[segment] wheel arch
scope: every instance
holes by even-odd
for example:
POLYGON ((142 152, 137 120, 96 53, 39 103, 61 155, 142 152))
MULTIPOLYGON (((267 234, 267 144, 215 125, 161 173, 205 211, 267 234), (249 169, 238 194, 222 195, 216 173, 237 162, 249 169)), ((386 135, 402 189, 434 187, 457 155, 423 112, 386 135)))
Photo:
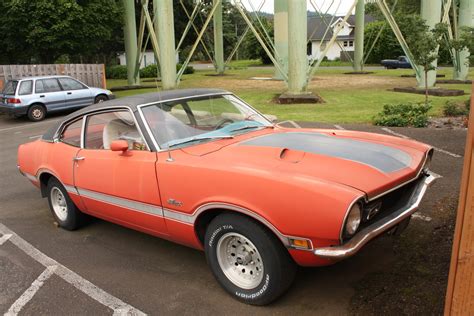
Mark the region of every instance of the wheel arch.
POLYGON ((263 217, 250 210, 237 206, 219 203, 220 204, 208 204, 201 207, 196 211, 196 217, 194 224, 195 233, 199 241, 203 244, 206 230, 210 222, 219 215, 226 213, 234 213, 239 214, 251 219, 267 229, 270 232, 282 243, 285 248, 289 248, 290 246, 289 237, 280 232, 276 227, 263 217))
POLYGON ((38 179, 40 184, 41 197, 42 196, 43 198, 47 197, 47 188, 48 182, 52 177, 58 179, 56 180, 60 181, 53 173, 46 171, 39 173, 38 179))
POLYGON ((103 92, 101 92, 97 93, 94 97, 94 101, 99 97, 103 96, 107 98, 108 101, 109 99, 109 98, 107 94, 103 92))

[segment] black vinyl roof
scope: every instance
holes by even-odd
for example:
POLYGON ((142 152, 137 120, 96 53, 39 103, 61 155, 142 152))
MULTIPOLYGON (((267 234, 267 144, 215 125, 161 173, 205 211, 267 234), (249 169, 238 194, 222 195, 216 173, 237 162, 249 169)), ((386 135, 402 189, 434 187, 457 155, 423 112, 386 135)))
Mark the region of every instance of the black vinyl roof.
POLYGON ((113 107, 118 107, 125 106, 130 108, 133 112, 137 112, 137 106, 149 103, 171 101, 169 100, 202 96, 209 95, 218 95, 231 93, 227 91, 219 89, 214 89, 196 88, 194 89, 183 89, 171 90, 149 93, 114 99, 100 103, 95 104, 85 107, 66 116, 55 124, 43 135, 42 139, 46 141, 52 141, 58 129, 63 123, 82 116, 87 113, 113 107))

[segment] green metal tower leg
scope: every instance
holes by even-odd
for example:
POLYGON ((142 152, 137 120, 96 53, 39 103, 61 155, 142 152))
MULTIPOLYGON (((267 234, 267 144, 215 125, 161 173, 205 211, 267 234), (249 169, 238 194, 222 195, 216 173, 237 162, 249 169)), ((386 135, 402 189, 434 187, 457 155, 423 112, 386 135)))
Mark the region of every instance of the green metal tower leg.
POLYGON ((177 87, 176 64, 175 42, 174 29, 173 0, 154 0, 154 5, 156 5, 155 11, 158 15, 156 25, 158 29, 157 35, 158 39, 158 44, 160 48, 160 65, 162 85, 162 89, 173 89, 177 87))
POLYGON ((354 72, 363 72, 364 48, 364 38, 365 16, 365 0, 358 0, 355 12, 355 44, 354 53, 353 68, 354 72))
POLYGON ((308 68, 307 49, 307 4, 306 0, 292 0, 288 2, 288 33, 290 34, 288 44, 289 51, 288 58, 288 94, 294 95, 305 94, 306 77, 308 68))
MULTIPOLYGON (((421 16, 426 22, 430 29, 434 29, 435 25, 441 22, 442 0, 421 0, 421 16)), ((433 70, 428 72, 427 87, 433 87, 436 82, 436 77, 437 71, 433 70)), ((424 76, 419 76, 421 77, 417 77, 418 85, 419 88, 425 88, 425 80, 424 76)), ((433 61, 433 66, 437 67, 437 61, 433 61)), ((422 69, 422 67, 419 68, 422 69)))
MULTIPOLYGON (((458 13, 459 17, 458 28, 459 28, 458 33, 462 31, 461 27, 474 27, 474 0, 460 0, 460 5, 458 13)), ((472 52, 470 52, 466 49, 458 52, 459 56, 459 69, 455 68, 454 73, 454 80, 466 80, 468 75, 469 69, 469 57, 472 52)))
MULTIPOLYGON (((283 71, 288 74, 288 0, 274 0, 274 39, 275 47, 277 54, 275 55, 279 56, 283 71)), ((285 78, 276 67, 274 78, 277 79, 282 80, 285 78)))
MULTIPOLYGON (((213 17, 214 37, 214 46, 216 71, 220 75, 224 74, 225 67, 224 54, 223 32, 222 11, 222 2, 221 0, 217 7, 213 17)), ((214 6, 219 0, 213 0, 214 6)))
POLYGON ((137 37, 136 30, 135 11, 134 0, 123 0, 124 10, 125 8, 124 21, 124 39, 126 59, 127 71, 127 77, 128 85, 137 85, 140 83, 139 78, 139 74, 135 71, 136 66, 137 50, 137 37))

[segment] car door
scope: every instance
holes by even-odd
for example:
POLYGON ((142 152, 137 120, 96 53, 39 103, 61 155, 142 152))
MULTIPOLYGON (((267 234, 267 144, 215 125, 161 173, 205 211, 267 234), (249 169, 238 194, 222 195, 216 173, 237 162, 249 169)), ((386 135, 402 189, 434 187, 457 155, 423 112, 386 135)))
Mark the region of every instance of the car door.
POLYGON ((35 93, 39 99, 40 102, 44 104, 47 108, 47 110, 55 110, 60 109, 65 107, 66 98, 65 93, 61 88, 57 79, 55 78, 36 79, 35 86, 35 93))
POLYGON ((132 114, 127 110, 120 111, 116 110, 88 115, 86 121, 83 148, 78 152, 74 168, 74 184, 79 193, 88 213, 101 218, 153 234, 166 235, 166 230, 155 167, 157 157, 155 153, 148 150, 135 124, 132 114), (126 140, 129 144, 129 151, 119 152, 110 150, 111 143, 115 140, 126 140))
POLYGON ((94 103, 94 97, 90 89, 86 86, 80 82, 72 78, 64 77, 59 77, 58 79, 61 86, 66 94, 66 107, 82 107, 90 105, 94 103))

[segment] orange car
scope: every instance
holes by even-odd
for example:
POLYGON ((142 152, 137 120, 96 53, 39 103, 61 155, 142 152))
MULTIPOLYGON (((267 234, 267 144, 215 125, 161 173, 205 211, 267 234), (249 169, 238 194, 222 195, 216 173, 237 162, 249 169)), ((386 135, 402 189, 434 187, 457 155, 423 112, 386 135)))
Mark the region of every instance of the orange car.
POLYGON ((211 270, 224 289, 239 300, 256 305, 267 304, 282 294, 291 284, 297 266, 319 266, 331 264, 357 253, 366 243, 382 233, 400 231, 405 228, 429 186, 438 177, 428 170, 433 150, 420 142, 376 134, 348 131, 313 129, 287 129, 274 125, 265 117, 233 94, 222 90, 194 89, 159 92, 118 99, 93 105, 71 114, 51 128, 41 139, 19 147, 18 168, 48 199, 54 219, 64 229, 73 230, 79 227, 90 215, 204 251, 211 270))

